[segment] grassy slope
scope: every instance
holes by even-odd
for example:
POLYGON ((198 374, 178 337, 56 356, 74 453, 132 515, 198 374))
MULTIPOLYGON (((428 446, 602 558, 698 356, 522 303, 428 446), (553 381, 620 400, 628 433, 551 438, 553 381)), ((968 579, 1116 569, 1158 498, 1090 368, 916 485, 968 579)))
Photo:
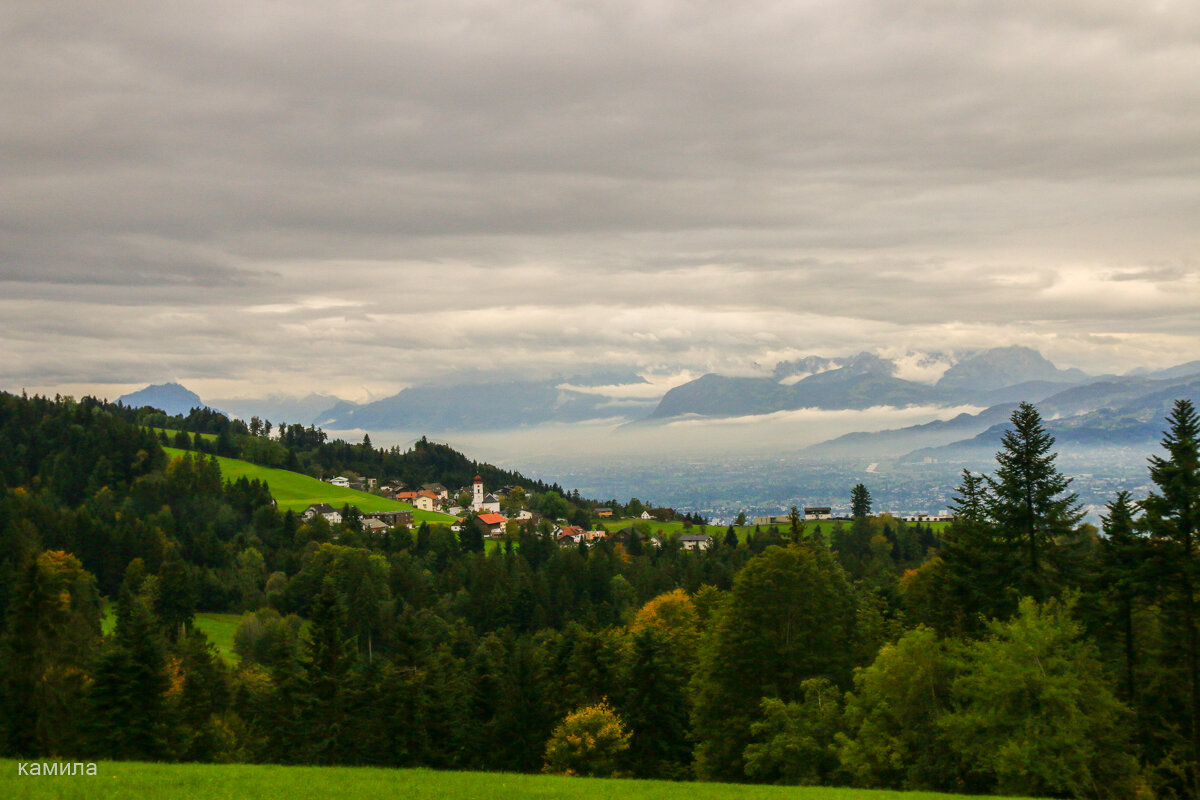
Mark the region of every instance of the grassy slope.
POLYGON ((97 777, 17 776, 16 761, 0 761, 0 797, 33 800, 55 798, 87 800, 110 798, 187 798, 191 800, 211 800, 217 798, 283 798, 287 800, 328 800, 332 798, 403 798, 407 800, 516 800, 562 798, 577 800, 609 800, 615 796, 630 800, 967 800, 966 796, 918 792, 902 792, 810 787, 788 787, 575 778, 530 775, 329 767, 282 767, 270 765, 173 765, 100 762, 97 777))
MULTIPOLYGON (((223 477, 228 480, 235 480, 241 476, 266 481, 280 509, 301 511, 315 503, 328 503, 338 509, 347 504, 355 505, 363 512, 401 510, 414 510, 414 521, 451 522, 455 519, 445 514, 415 510, 411 505, 364 492, 338 487, 302 474, 285 470, 271 468, 236 459, 217 457, 223 477)), ((186 451, 165 447, 164 451, 172 458, 181 457, 186 451)))

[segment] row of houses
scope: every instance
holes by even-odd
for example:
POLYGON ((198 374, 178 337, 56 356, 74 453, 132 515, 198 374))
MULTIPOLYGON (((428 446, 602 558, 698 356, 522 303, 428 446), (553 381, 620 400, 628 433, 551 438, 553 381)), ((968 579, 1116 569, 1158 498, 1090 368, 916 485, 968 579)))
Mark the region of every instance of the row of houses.
MULTIPOLYGON (((886 512, 882 513, 907 522, 952 522, 957 518, 948 511, 943 510, 935 514, 915 514, 903 515, 886 512)), ((806 520, 847 520, 847 517, 836 517, 832 515, 830 507, 805 507, 803 517, 806 520)), ((784 515, 782 516, 762 516, 753 518, 753 524, 762 526, 790 524, 790 516, 784 515)))
MULTIPOLYGON (((634 537, 645 540, 654 547, 661 548, 664 543, 663 538, 658 536, 647 537, 632 527, 628 527, 614 533, 604 530, 585 530, 577 526, 563 526, 555 529, 555 535, 559 546, 564 548, 575 547, 583 543, 590 547, 604 540, 626 544, 634 537)), ((681 548, 688 551, 709 549, 713 543, 713 537, 705 534, 684 534, 675 538, 681 548)))
MULTIPOLYGON (((411 526, 413 522, 413 511, 393 511, 363 512, 353 505, 348 508, 361 518, 364 531, 373 532, 397 526, 411 526)), ((331 524, 340 524, 343 520, 342 510, 327 503, 310 504, 301 514, 301 518, 306 521, 310 521, 319 515, 331 524)))

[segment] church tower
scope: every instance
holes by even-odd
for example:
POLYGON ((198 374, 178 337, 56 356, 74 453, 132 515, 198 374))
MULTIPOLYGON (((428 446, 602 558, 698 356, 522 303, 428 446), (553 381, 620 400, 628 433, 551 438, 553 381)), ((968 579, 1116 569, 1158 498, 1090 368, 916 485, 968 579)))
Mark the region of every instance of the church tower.
POLYGON ((477 474, 474 480, 473 489, 472 510, 479 512, 482 508, 484 497, 484 490, 482 478, 477 474))

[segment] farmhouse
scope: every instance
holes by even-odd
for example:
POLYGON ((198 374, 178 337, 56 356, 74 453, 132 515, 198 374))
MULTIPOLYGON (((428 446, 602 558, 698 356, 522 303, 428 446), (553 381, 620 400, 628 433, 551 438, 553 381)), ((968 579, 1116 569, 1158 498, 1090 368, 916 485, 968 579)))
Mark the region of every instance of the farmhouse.
POLYGON ((304 520, 309 521, 319 515, 323 517, 331 524, 337 524, 342 522, 342 516, 340 511, 336 509, 328 503, 311 504, 301 515, 304 520))
POLYGON ((328 480, 328 482, 333 485, 343 488, 350 488, 350 480, 343 476, 337 476, 328 480))
POLYGON ((832 511, 831 507, 804 507, 804 515, 805 519, 814 520, 827 520, 832 519, 832 511))
POLYGON ((504 536, 506 519, 501 515, 497 513, 486 513, 478 515, 477 519, 483 527, 484 534, 490 538, 501 538, 504 536))
POLYGON ((560 547, 568 547, 577 545, 585 540, 587 532, 576 526, 564 526, 559 529, 557 537, 557 541, 560 547))

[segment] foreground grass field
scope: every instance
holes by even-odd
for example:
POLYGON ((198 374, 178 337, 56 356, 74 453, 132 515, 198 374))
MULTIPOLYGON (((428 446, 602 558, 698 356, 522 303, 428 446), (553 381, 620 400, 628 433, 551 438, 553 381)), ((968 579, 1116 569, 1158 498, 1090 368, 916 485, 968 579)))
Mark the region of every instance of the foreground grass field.
POLYGON ((563 798, 574 800, 721 800, 967 800, 967 796, 919 792, 901 792, 830 788, 788 787, 575 778, 511 774, 329 767, 283 767, 268 765, 177 765, 101 762, 96 777, 18 776, 16 761, 0 760, 0 797, 25 800, 121 798, 212 800, 228 798, 254 798, 292 800, 327 800, 331 798, 403 798, 407 800, 517 800, 563 798))
MULTIPOLYGON (((233 480, 244 477, 266 481, 280 509, 300 511, 315 503, 327 503, 338 509, 347 504, 355 505, 364 512, 400 510, 413 510, 415 522, 427 521, 441 523, 452 523, 455 519, 449 515, 413 509, 411 505, 364 492, 335 486, 299 473, 257 465, 243 460, 221 457, 217 457, 223 478, 233 480)), ((164 446, 164 450, 170 458, 182 457, 187 451, 164 446)))

